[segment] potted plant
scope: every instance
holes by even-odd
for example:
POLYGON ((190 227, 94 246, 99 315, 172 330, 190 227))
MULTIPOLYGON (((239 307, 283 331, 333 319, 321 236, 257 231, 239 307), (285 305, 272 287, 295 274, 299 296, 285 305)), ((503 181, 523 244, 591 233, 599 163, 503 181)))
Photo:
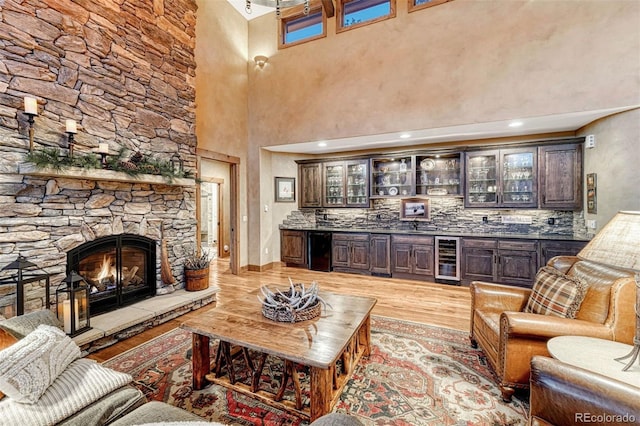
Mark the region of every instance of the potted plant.
POLYGON ((196 291, 203 290, 209 287, 209 273, 210 259, 208 250, 204 249, 198 250, 194 249, 191 253, 186 256, 184 262, 185 286, 185 291, 196 291))

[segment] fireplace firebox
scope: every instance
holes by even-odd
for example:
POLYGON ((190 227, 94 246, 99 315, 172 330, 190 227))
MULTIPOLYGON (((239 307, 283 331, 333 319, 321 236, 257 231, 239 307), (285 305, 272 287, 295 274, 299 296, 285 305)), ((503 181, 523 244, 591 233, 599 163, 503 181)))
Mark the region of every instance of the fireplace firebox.
POLYGON ((98 314, 107 312, 156 295, 156 242, 143 236, 124 234, 113 236, 103 237, 81 245, 68 252, 67 257, 67 273, 74 270, 83 277, 90 287, 90 311, 92 316, 98 314))

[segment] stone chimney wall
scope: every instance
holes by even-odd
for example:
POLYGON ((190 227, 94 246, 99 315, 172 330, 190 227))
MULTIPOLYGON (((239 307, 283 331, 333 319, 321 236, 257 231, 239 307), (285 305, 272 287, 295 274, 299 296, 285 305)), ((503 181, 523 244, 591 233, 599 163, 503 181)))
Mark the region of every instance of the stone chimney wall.
MULTIPOLYGON (((66 271, 66 250, 101 236, 125 233, 144 235, 158 240, 158 255, 162 237, 167 242, 170 262, 178 287, 182 287, 182 263, 186 253, 196 242, 195 185, 168 185, 144 182, 110 182, 99 180, 100 170, 92 170, 96 177, 36 176, 19 173, 29 149, 27 117, 24 113, 24 96, 36 97, 39 115, 35 117, 34 132, 35 151, 44 147, 58 147, 62 155, 67 155, 68 140, 64 125, 67 119, 76 119, 75 151, 78 155, 95 151, 100 143, 107 143, 111 153, 117 153, 121 148, 166 160, 179 153, 187 169, 195 172, 195 28, 197 7, 195 0, 37 0, 28 1, 2 0, 0 8, 0 269, 21 254, 53 275, 51 285, 56 286, 66 271)), ((38 308, 37 296, 27 297, 27 311, 38 308)), ((164 285, 158 275, 158 288, 164 285)))

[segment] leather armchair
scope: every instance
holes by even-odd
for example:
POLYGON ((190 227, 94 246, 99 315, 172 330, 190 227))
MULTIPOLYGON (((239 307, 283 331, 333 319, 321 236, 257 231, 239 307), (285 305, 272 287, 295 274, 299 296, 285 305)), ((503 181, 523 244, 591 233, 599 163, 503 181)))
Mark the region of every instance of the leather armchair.
POLYGON ((534 356, 531 363, 530 406, 529 426, 555 425, 562 426, 592 424, 622 425, 637 424, 640 420, 640 388, 546 357, 534 356), (597 416, 610 416, 599 422, 597 416))
POLYGON ((586 281, 589 287, 575 319, 521 312, 527 303, 531 290, 512 286, 475 281, 470 286, 472 301, 471 312, 470 339, 474 347, 480 346, 497 375, 503 400, 508 402, 517 388, 529 388, 531 358, 536 355, 549 356, 546 345, 550 338, 563 335, 576 335, 596 337, 631 344, 635 331, 635 281, 632 273, 602 266, 570 256, 560 256, 550 260, 548 264, 568 275, 578 277, 586 281))

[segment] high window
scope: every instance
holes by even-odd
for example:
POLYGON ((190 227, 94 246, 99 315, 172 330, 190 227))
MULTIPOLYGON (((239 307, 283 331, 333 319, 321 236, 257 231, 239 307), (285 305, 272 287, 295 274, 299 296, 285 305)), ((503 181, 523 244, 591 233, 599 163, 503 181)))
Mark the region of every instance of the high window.
POLYGON ((396 16, 395 0, 337 0, 337 26, 336 31, 340 32, 359 27, 391 18, 396 16))
POLYGON ((445 3, 452 0, 409 0, 409 6, 408 11, 411 12, 434 6, 445 3))
POLYGON ((301 9, 294 11, 288 16, 283 16, 280 20, 279 48, 288 47, 309 41, 324 37, 326 36, 326 16, 321 7, 317 7, 310 10, 309 14, 305 15, 301 9))

